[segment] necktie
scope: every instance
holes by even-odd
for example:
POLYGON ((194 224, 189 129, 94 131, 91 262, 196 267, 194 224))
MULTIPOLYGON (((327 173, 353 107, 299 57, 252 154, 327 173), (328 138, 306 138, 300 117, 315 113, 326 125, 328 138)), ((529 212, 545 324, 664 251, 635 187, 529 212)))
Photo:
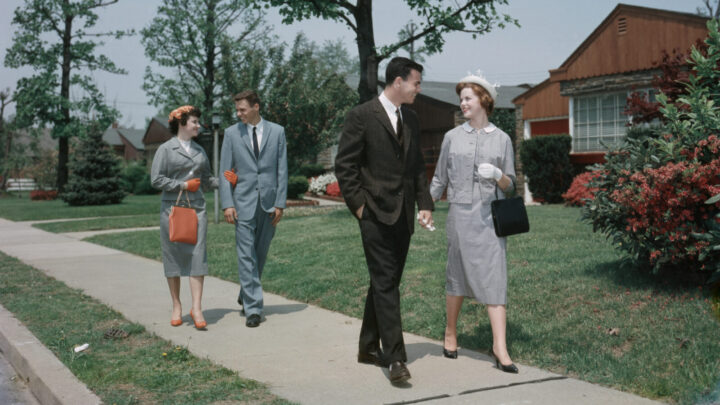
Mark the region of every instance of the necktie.
POLYGON ((396 111, 397 121, 397 125, 396 132, 398 139, 398 140, 401 144, 403 140, 403 124, 402 119, 399 108, 397 108, 396 111))
POLYGON ((256 158, 257 159, 259 155, 259 149, 257 136, 256 127, 253 127, 253 135, 252 133, 253 139, 252 138, 253 144, 253 151, 256 158))

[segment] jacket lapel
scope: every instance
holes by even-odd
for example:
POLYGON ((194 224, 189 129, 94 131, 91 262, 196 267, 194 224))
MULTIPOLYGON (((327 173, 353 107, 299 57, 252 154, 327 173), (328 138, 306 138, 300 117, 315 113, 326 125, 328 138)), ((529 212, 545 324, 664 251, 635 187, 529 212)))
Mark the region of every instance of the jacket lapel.
POLYGON ((261 156, 264 150, 269 138, 271 135, 271 126, 267 124, 269 123, 267 121, 263 120, 263 134, 261 142, 259 151, 261 156))
POLYGON ((249 151, 251 155, 254 159, 254 153, 251 140, 247 130, 247 126, 243 123, 239 121, 238 126, 238 127, 240 134, 241 141, 245 144, 249 151))
MULTIPOLYGON (((187 158, 192 160, 192 157, 185 150, 177 137, 173 137, 173 143, 174 141, 173 147, 179 154, 187 158)), ((192 150, 192 142, 191 144, 191 152, 192 150)))
POLYGON ((382 125, 386 130, 388 135, 392 138, 395 143, 399 145, 397 137, 389 118, 385 110, 377 97, 373 99, 373 112, 375 117, 382 125))

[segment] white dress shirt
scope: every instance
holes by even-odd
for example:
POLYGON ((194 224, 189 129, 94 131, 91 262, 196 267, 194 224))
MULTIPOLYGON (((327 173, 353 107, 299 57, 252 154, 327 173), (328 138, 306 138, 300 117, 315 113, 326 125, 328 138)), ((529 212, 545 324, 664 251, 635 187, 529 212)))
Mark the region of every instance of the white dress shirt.
POLYGON ((246 126, 251 142, 251 146, 252 144, 252 135, 253 127, 257 128, 256 132, 258 145, 258 151, 260 151, 261 150, 262 140, 264 125, 264 120, 261 118, 257 125, 254 126, 248 123, 246 126))
MULTIPOLYGON (((393 128, 397 131, 397 116, 396 112, 399 108, 399 106, 396 106, 388 99, 383 91, 379 97, 378 97, 380 102, 388 115, 393 128)), ((400 117, 402 120, 402 113, 400 109, 400 117)))
POLYGON ((189 154, 190 154, 191 141, 189 140, 183 140, 179 138, 178 139, 179 141, 184 150, 189 154))

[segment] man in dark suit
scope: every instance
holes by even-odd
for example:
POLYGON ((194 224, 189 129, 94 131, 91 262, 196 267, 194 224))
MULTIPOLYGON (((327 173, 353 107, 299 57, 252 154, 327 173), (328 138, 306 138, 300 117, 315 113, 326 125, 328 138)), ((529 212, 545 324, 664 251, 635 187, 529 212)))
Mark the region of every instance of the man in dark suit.
POLYGON ((390 381, 395 384, 406 382, 411 377, 405 364, 407 357, 402 333, 399 286, 415 222, 415 202, 419 210, 418 220, 423 226, 432 227, 433 202, 429 193, 423 158, 419 144, 419 124, 414 112, 401 104, 411 104, 420 90, 422 66, 406 58, 397 57, 391 60, 386 69, 386 86, 381 95, 352 109, 346 117, 335 163, 335 173, 348 208, 359 220, 363 246, 370 277, 370 285, 367 295, 359 342, 358 362, 390 367, 390 381))

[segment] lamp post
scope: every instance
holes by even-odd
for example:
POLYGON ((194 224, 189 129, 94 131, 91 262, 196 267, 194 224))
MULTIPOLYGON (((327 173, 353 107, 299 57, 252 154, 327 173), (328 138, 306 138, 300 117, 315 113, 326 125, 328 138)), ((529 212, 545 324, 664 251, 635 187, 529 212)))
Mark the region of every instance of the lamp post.
MULTIPOLYGON (((220 179, 219 177, 218 158, 218 130, 220 123, 220 115, 217 113, 213 113, 212 117, 213 139, 213 169, 214 175, 219 183, 220 179)), ((214 191, 214 223, 217 224, 219 223, 219 196, 218 187, 214 191)))

